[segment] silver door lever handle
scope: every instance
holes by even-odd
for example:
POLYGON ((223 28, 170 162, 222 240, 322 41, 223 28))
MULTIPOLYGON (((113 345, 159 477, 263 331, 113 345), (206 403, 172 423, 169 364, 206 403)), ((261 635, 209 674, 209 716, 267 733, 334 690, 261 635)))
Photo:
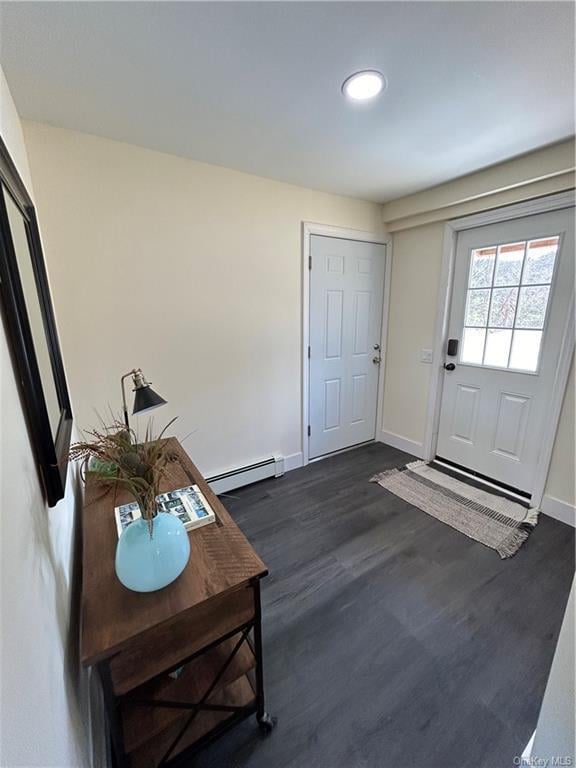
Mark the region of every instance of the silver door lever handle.
POLYGON ((375 364, 380 364, 381 362, 381 358, 382 357, 377 356, 373 357, 372 362, 375 364))

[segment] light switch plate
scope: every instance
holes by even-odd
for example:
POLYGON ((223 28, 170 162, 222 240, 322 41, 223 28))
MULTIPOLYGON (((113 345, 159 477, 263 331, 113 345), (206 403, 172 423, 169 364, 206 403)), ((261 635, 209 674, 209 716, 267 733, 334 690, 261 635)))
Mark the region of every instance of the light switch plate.
POLYGON ((420 361, 426 363, 432 363, 433 353, 434 352, 430 349, 422 349, 420 355, 420 361))

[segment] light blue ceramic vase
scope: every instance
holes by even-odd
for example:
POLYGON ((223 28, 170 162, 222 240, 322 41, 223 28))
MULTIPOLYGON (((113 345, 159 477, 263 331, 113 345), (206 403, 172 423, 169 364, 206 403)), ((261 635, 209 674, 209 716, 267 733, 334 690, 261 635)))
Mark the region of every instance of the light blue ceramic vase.
POLYGON ((148 522, 141 518, 131 523, 123 532, 118 542, 115 561, 116 574, 123 585, 132 590, 139 592, 152 592, 163 588, 176 579, 184 569, 189 559, 190 547, 188 533, 179 518, 169 513, 158 513, 153 521, 151 537, 148 522))

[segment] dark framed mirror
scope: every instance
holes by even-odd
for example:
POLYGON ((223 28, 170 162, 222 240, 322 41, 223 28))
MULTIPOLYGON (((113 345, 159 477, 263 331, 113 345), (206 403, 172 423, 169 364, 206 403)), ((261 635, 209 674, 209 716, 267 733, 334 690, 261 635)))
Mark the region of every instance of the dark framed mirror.
POLYGON ((35 210, 31 199, 3 142, 0 137, 0 292, 3 319, 8 338, 36 461, 48 504, 52 506, 64 496, 72 423, 72 414, 35 210))

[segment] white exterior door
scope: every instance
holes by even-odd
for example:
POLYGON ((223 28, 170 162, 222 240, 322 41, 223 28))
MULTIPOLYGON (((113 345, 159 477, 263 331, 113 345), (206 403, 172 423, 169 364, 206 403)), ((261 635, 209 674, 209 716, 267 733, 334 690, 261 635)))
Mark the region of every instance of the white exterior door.
POLYGON ((437 450, 437 455, 514 488, 530 493, 541 444, 541 434, 547 418, 547 406, 553 389, 564 333, 569 317, 574 288, 574 209, 570 208, 464 231, 458 234, 448 338, 459 341, 457 353, 447 345, 437 450))
POLYGON ((386 252, 384 245, 316 235, 311 235, 310 309, 309 456, 313 458, 352 446, 375 438, 376 417, 380 358, 380 343, 386 252))

